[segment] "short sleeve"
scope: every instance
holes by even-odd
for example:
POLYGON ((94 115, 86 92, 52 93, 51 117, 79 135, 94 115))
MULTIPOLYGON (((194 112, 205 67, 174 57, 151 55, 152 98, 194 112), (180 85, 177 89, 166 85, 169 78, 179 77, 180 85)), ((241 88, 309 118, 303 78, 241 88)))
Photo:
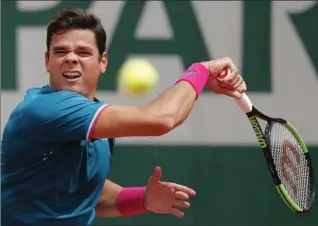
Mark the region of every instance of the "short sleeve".
POLYGON ((43 141, 64 141, 89 140, 91 131, 97 119, 103 110, 107 105, 101 102, 94 102, 77 93, 69 91, 60 91, 40 96, 40 97, 34 99, 21 108, 20 117, 20 122, 24 124, 25 129, 29 135, 43 141))

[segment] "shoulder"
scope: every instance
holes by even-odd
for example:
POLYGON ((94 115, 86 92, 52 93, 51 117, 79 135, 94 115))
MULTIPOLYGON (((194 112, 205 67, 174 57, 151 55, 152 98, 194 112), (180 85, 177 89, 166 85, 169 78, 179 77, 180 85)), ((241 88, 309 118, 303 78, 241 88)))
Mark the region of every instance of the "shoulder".
MULTIPOLYGON (((20 105, 20 109, 19 110, 22 115, 30 119, 49 118, 56 117, 62 114, 68 114, 72 112, 75 112, 80 109, 87 106, 97 104, 96 102, 92 101, 78 93, 71 91, 54 91, 48 86, 44 86, 46 87, 29 89, 26 94, 23 101, 20 105)), ((103 104, 100 101, 99 104, 103 104)))
POLYGON ((34 104, 37 103, 44 104, 48 104, 57 103, 70 100, 77 100, 86 101, 90 102, 90 100, 82 95, 73 91, 56 91, 52 90, 49 86, 45 86, 41 88, 33 88, 28 90, 25 96, 24 101, 28 103, 34 104))
POLYGON ((50 88, 47 86, 40 88, 33 88, 28 90, 25 96, 21 106, 21 110, 26 110, 26 112, 32 112, 35 110, 45 110, 46 108, 51 109, 55 109, 59 106, 82 103, 93 103, 92 101, 78 93, 71 91, 54 91, 50 88))

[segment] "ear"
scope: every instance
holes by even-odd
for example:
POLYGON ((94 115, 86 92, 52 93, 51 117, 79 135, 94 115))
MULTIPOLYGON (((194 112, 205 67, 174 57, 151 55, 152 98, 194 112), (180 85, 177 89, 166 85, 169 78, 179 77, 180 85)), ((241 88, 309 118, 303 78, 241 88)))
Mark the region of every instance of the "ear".
POLYGON ((47 52, 45 52, 45 63, 46 71, 49 72, 50 72, 49 61, 49 53, 47 52))
POLYGON ((102 55, 100 62, 100 71, 102 75, 106 70, 108 62, 108 56, 106 52, 105 51, 102 55))

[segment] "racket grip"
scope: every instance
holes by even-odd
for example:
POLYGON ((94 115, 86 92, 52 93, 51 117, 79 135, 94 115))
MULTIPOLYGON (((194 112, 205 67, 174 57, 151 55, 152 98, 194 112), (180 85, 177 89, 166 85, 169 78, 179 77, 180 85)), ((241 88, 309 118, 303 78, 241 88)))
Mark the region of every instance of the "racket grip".
POLYGON ((252 111, 252 107, 253 107, 252 103, 249 98, 246 94, 247 93, 242 93, 242 95, 241 99, 239 99, 235 98, 235 100, 239 107, 246 113, 248 113, 252 111))
MULTIPOLYGON (((246 93, 242 93, 242 97, 240 99, 236 98, 234 98, 239 107, 246 113, 248 113, 252 111, 253 106, 251 101, 247 95, 246 93)), ((221 81, 223 80, 231 74, 231 72, 229 68, 226 68, 217 78, 221 81)))

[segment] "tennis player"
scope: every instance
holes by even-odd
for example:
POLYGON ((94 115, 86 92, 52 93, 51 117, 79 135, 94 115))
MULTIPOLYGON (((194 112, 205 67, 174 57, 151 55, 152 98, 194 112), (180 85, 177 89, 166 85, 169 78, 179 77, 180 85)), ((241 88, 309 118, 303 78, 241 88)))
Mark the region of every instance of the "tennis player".
POLYGON ((189 198, 195 195, 195 191, 185 186, 161 181, 161 168, 156 166, 147 186, 135 187, 123 187, 106 179, 110 169, 115 138, 134 136, 159 136, 169 132, 185 121, 204 87, 214 92, 240 98, 246 87, 242 77, 237 70, 231 59, 225 58, 204 62, 193 63, 184 74, 180 76, 172 86, 150 103, 144 106, 110 105, 96 98, 95 93, 99 76, 105 72, 107 65, 106 34, 98 18, 94 15, 79 9, 67 9, 59 12, 47 26, 47 51, 45 55, 45 64, 49 77, 49 84, 42 87, 29 89, 24 98, 12 112, 4 129, 2 142, 1 199, 1 217, 3 226, 18 226, 22 225, 43 226, 82 226, 91 225, 96 216, 107 217, 128 216, 150 212, 161 214, 172 214, 178 217, 183 217, 182 208, 190 207, 189 198), (230 76, 221 82, 215 78, 225 68, 230 68, 232 72, 230 76))

